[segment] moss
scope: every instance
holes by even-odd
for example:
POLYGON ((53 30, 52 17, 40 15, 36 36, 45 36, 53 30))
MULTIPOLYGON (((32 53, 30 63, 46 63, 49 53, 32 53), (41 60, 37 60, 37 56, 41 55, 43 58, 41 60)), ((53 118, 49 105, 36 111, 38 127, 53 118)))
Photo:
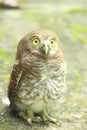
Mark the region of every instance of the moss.
POLYGON ((8 119, 5 119, 4 124, 3 122, 4 129, 2 127, 2 130, 7 130, 11 130, 11 125, 8 119))

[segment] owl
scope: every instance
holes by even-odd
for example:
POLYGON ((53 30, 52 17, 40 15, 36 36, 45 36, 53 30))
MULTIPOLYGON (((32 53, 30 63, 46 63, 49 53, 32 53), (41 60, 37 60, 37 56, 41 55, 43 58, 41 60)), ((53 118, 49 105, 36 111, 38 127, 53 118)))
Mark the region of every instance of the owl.
POLYGON ((45 122, 50 122, 57 123, 58 121, 55 117, 51 115, 51 111, 53 111, 57 105, 58 105, 61 98, 65 94, 66 90, 65 76, 66 68, 62 50, 61 45, 59 39, 55 33, 50 30, 41 29, 39 30, 32 31, 27 34, 20 40, 17 48, 17 52, 14 65, 13 64, 13 69, 10 78, 10 82, 8 88, 8 97, 10 101, 10 106, 12 110, 16 110, 20 116, 26 120, 30 125, 33 121, 37 123, 42 121, 45 122))

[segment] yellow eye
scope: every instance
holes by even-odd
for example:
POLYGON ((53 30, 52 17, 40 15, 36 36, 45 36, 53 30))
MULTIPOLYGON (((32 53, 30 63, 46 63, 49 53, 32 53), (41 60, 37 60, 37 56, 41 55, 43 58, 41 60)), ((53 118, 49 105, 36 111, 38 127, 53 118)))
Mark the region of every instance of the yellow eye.
POLYGON ((32 42, 33 45, 36 46, 38 45, 40 41, 38 40, 40 39, 35 38, 32 42))
POLYGON ((55 40, 54 39, 50 39, 52 40, 50 41, 53 46, 55 44, 55 40))

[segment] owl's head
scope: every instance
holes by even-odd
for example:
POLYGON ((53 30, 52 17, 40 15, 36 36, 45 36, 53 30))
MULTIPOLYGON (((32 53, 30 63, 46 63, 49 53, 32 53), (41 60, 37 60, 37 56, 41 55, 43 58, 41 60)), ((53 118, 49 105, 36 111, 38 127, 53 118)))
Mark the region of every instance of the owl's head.
POLYGON ((28 54, 37 55, 45 57, 51 57, 57 53, 60 52, 61 49, 59 48, 61 48, 58 37, 57 36, 55 33, 49 30, 36 30, 31 32, 30 32, 22 38, 23 39, 19 42, 18 49, 18 54, 21 55, 26 54, 24 55, 28 54))

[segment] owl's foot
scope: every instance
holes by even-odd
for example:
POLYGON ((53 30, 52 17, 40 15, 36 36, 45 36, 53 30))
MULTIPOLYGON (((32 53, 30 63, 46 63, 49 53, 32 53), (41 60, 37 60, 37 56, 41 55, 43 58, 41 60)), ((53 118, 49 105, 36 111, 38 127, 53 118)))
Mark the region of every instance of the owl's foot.
POLYGON ((54 123, 54 124, 59 125, 59 122, 56 118, 52 117, 47 113, 50 113, 45 110, 43 114, 41 115, 42 119, 44 122, 49 122, 47 121, 54 123))
POLYGON ((23 112, 19 112, 19 116, 23 118, 25 120, 26 120, 31 126, 32 122, 38 123, 41 122, 41 118, 38 116, 35 117, 32 112, 28 112, 28 115, 27 115, 23 112))
POLYGON ((32 122, 38 123, 41 122, 41 118, 38 116, 39 117, 35 117, 31 119, 32 118, 28 118, 27 121, 31 126, 32 124, 32 122))
POLYGON ((27 120, 27 117, 24 112, 19 112, 19 116, 23 118, 25 120, 27 120))
POLYGON ((38 116, 34 117, 32 119, 33 122, 37 123, 41 122, 41 118, 38 116))
POLYGON ((48 125, 48 122, 51 122, 57 125, 59 125, 59 123, 57 119, 50 116, 46 113, 45 115, 44 113, 39 116, 34 116, 33 112, 29 111, 27 116, 24 112, 19 112, 19 116, 23 118, 25 120, 31 125, 32 125, 32 122, 39 123, 39 122, 43 122, 43 124, 48 125), (41 116, 41 117, 40 118, 40 116, 41 116))
POLYGON ((42 113, 40 114, 42 121, 42 123, 45 125, 49 125, 49 122, 47 118, 44 113, 42 113))
POLYGON ((47 119, 51 122, 57 125, 59 125, 59 121, 55 118, 48 115, 47 114, 47 119))

